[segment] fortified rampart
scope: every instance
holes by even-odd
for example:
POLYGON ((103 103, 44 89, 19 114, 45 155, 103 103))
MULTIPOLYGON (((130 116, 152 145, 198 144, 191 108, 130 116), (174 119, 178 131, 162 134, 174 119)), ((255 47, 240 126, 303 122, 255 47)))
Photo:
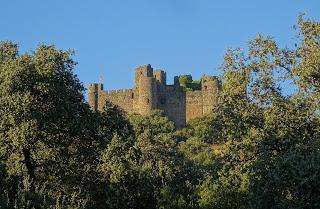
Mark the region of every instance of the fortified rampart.
POLYGON ((217 100, 220 87, 220 83, 217 77, 205 75, 201 77, 201 90, 187 90, 180 85, 178 77, 175 77, 174 85, 166 85, 166 73, 161 70, 155 70, 149 65, 144 65, 139 67, 135 71, 135 84, 133 89, 107 91, 103 90, 103 84, 97 83, 89 84, 88 93, 88 100, 89 104, 94 111, 101 111, 107 100, 119 106, 130 114, 131 113, 139 113, 143 115, 149 114, 151 110, 156 109, 163 110, 165 115, 179 128, 184 127, 188 121, 194 118, 203 116, 213 110, 217 103, 217 100))

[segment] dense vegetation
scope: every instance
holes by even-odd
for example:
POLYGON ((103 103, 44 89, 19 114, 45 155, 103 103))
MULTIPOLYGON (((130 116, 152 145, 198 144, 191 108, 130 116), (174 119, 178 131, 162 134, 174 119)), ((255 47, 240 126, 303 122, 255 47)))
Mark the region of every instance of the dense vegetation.
POLYGON ((248 49, 228 49, 224 57, 222 81, 223 85, 217 108, 207 117, 192 121, 185 129, 175 130, 174 124, 166 119, 159 110, 148 116, 133 115, 127 116, 121 109, 108 102, 103 112, 92 112, 88 106, 83 95, 85 89, 73 72, 76 63, 72 60, 72 52, 58 50, 53 46, 40 45, 33 53, 19 55, 17 45, 10 42, 0 42, 0 208, 93 208, 150 209, 154 208, 179 209, 228 209, 249 208, 253 209, 320 208, 320 23, 300 17, 296 28, 297 34, 296 45, 292 48, 282 48, 272 39, 261 35, 249 42, 248 49), (293 90, 291 95, 284 94, 281 88, 283 82, 290 83, 293 90))
POLYGON ((193 80, 191 75, 182 75, 178 76, 178 79, 179 85, 183 90, 188 91, 197 90, 201 90, 201 81, 199 80, 193 80))

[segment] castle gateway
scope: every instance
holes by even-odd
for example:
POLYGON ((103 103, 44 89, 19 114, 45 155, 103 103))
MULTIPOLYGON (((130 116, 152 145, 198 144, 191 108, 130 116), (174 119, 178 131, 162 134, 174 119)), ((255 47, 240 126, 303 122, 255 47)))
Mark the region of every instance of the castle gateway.
MULTIPOLYGON (((94 111, 101 111, 106 102, 109 101, 119 106, 128 113, 139 113, 142 115, 147 115, 151 110, 156 109, 163 110, 165 115, 172 121, 174 122, 177 128, 181 128, 185 126, 188 121, 194 118, 202 116, 212 111, 216 105, 218 94, 220 87, 220 83, 217 77, 213 76, 202 76, 200 81, 197 83, 186 83, 182 84, 181 77, 175 76, 173 85, 166 85, 166 73, 161 70, 155 70, 149 65, 144 65, 135 69, 135 84, 133 89, 105 91, 103 89, 103 84, 97 83, 89 84, 88 93, 88 100, 89 104, 94 111), (188 88, 188 84, 194 84, 195 87, 188 88)), ((188 78, 192 80, 191 76, 186 77, 188 78)))

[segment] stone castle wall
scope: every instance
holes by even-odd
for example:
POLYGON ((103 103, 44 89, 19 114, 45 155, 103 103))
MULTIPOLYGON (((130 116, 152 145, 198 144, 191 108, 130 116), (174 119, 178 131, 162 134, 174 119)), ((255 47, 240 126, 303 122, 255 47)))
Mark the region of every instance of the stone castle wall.
POLYGON ((154 109, 158 109, 163 110, 165 115, 179 128, 184 127, 188 121, 194 118, 202 116, 209 113, 215 108, 220 87, 220 84, 217 78, 213 76, 203 76, 201 79, 201 90, 190 91, 186 91, 178 85, 177 79, 175 79, 175 85, 166 85, 166 73, 161 70, 153 70, 150 65, 145 65, 135 69, 135 85, 133 89, 107 91, 103 90, 103 85, 97 83, 93 84, 89 84, 88 93, 88 103, 94 111, 102 111, 106 101, 109 101, 119 106, 130 114, 131 113, 139 113, 143 115, 146 115, 154 109))
POLYGON ((203 100, 202 91, 187 91, 186 94, 186 121, 188 121, 192 119, 203 115, 203 100))
POLYGON ((133 98, 132 100, 133 95, 133 91, 132 89, 129 89, 125 90, 119 90, 105 91, 101 91, 99 95, 98 108, 98 110, 102 111, 103 107, 104 106, 106 101, 109 101, 120 106, 122 106, 120 107, 126 111, 126 112, 131 113, 133 112, 133 98))

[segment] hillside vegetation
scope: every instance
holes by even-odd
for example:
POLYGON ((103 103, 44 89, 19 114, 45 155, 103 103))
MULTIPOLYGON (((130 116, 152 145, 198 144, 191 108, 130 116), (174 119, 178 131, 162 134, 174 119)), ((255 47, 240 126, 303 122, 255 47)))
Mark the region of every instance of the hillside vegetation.
POLYGON ((143 209, 310 209, 320 207, 320 23, 299 17, 296 28, 296 44, 291 48, 282 48, 270 37, 259 34, 256 39, 250 41, 246 49, 227 49, 222 66, 222 88, 217 108, 205 117, 194 120, 184 129, 176 130, 173 123, 156 110, 148 116, 128 115, 115 105, 107 102, 103 112, 92 112, 83 95, 85 88, 73 71, 76 63, 72 58, 73 51, 58 50, 53 46, 40 45, 34 52, 19 54, 17 45, 8 41, 0 43, 0 208, 59 208, 78 209, 82 208, 143 209), (294 92, 288 96, 282 89, 284 82, 294 92))

